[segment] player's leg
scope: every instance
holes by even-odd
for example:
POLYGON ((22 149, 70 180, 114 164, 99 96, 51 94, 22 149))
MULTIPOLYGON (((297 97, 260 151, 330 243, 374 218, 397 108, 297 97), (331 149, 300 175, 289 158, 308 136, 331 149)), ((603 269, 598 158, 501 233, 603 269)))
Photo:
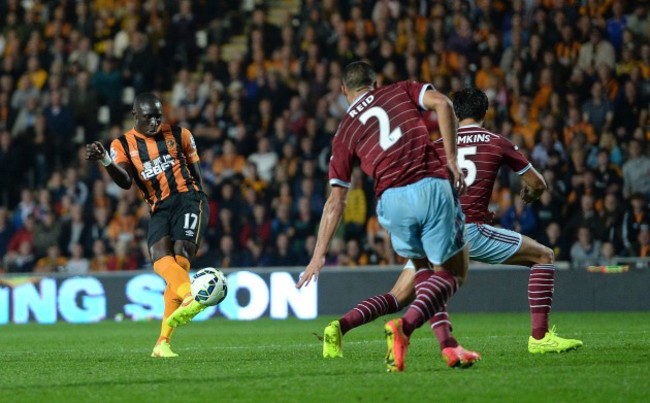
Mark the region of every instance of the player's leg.
MULTIPOLYGON (((480 353, 465 349, 462 345, 460 345, 451 332, 451 322, 447 313, 445 304, 428 320, 442 326, 437 326, 431 325, 434 333, 439 341, 443 359, 448 367, 453 367, 468 368, 481 359, 480 353)), ((469 247, 466 247, 455 256, 439 266, 434 266, 434 270, 440 271, 453 274, 460 287, 466 280, 469 266, 469 247)))
MULTIPOLYGON (((514 255, 520 248, 522 241, 521 235, 512 231, 504 230, 481 224, 466 224, 466 237, 469 249, 469 258, 476 261, 493 264, 500 263, 514 255)), ((452 333, 452 328, 448 313, 446 310, 439 312, 429 320, 430 326, 432 330, 439 342, 442 351, 448 348, 454 348, 459 345, 452 333)), ((450 366, 458 365, 455 359, 449 359, 445 358, 450 366)), ((449 355, 443 355, 443 357, 452 357, 449 355)))
POLYGON ((407 305, 413 300, 414 294, 414 270, 406 269, 402 271, 395 284, 389 293, 377 295, 363 300, 339 319, 331 322, 325 327, 323 337, 323 356, 326 358, 335 358, 343 356, 342 349, 342 337, 349 331, 355 328, 372 321, 381 316, 398 312, 403 307, 407 305))
POLYGON ((170 341, 173 331, 166 323, 167 317, 179 306, 183 296, 189 292, 189 277, 187 273, 174 259, 173 244, 170 235, 169 215, 171 206, 170 202, 166 199, 151 216, 148 231, 148 243, 154 269, 166 282, 166 287, 163 295, 164 301, 164 311, 160 334, 153 351, 152 356, 157 357, 173 357, 178 356, 171 350, 170 341))
POLYGON ((529 337, 528 348, 530 353, 562 352, 578 348, 583 345, 581 340, 560 338, 553 329, 549 329, 549 316, 552 305, 555 277, 554 255, 551 249, 526 236, 522 236, 521 246, 516 253, 504 261, 505 264, 522 265, 531 267, 528 284, 528 298, 531 320, 531 336, 529 337))
MULTIPOLYGON (((458 201, 455 197, 453 207, 446 210, 447 216, 438 226, 448 225, 446 229, 431 231, 430 240, 424 245, 445 246, 444 241, 438 238, 440 233, 452 234, 446 240, 455 241, 445 245, 448 253, 440 255, 435 255, 446 249, 428 251, 428 255, 445 262, 439 265, 434 265, 434 271, 452 274, 459 286, 463 284, 467 276, 469 264, 468 249, 459 250, 452 258, 446 259, 450 254, 455 252, 457 247, 467 238, 464 226, 459 229, 459 225, 463 225, 464 218, 458 201), (449 227, 450 222, 456 224, 449 227)), ((445 302, 429 319, 433 331, 439 341, 443 358, 449 367, 468 367, 480 359, 480 354, 464 349, 451 334, 451 323, 448 316, 445 302)))
POLYGON ((433 266, 433 270, 426 268, 417 268, 415 284, 416 297, 410 308, 403 317, 403 329, 407 336, 437 313, 443 310, 448 299, 455 293, 466 277, 469 263, 468 252, 465 239, 464 216, 460 207, 458 200, 453 193, 450 183, 444 180, 434 180, 423 197, 426 201, 425 214, 421 219, 423 223, 421 234, 421 240, 426 256, 433 266))
POLYGON ((152 256, 154 271, 164 278, 167 284, 163 296, 165 305, 161 327, 160 335, 154 348, 152 356, 161 357, 174 357, 178 355, 171 351, 170 342, 173 330, 166 322, 168 317, 177 309, 181 302, 183 297, 190 292, 189 285, 189 275, 182 267, 177 264, 172 249, 172 242, 169 235, 165 235, 151 245, 150 250, 152 256))
MULTIPOLYGON (((468 254, 464 236, 464 215, 448 181, 432 179, 420 181, 410 187, 411 193, 405 197, 400 197, 397 212, 391 221, 399 224, 405 219, 412 218, 421 225, 418 231, 420 243, 413 242, 413 232, 404 231, 398 232, 388 227, 395 249, 399 252, 400 243, 410 246, 411 250, 405 249, 406 257, 418 252, 424 252, 424 256, 435 266, 433 270, 421 261, 414 261, 416 266, 415 281, 415 299, 401 319, 390 321, 385 325, 385 330, 388 348, 387 361, 389 371, 403 371, 409 337, 411 333, 438 312, 443 310, 449 298, 455 293, 466 276, 468 265, 468 254), (413 205, 405 205, 406 200, 411 201, 413 205)), ((395 229, 400 229, 401 225, 396 223, 395 229)))
MULTIPOLYGON (((166 350, 167 346, 160 344, 164 342, 169 346, 174 329, 167 324, 167 319, 180 305, 183 302, 168 284, 163 292, 164 302, 164 311, 161 326, 161 330, 159 338, 156 345, 161 350, 166 350)), ((185 257, 181 255, 175 255, 175 259, 179 266, 181 266, 188 273, 190 268, 189 260, 185 257)), ((156 356, 163 356, 168 355, 163 351, 155 351, 156 356)))
MULTIPOLYGON (((191 260, 194 256, 203 237, 209 216, 208 204, 205 194, 194 192, 187 192, 177 195, 176 204, 172 210, 171 231, 174 241, 173 250, 177 260, 189 269, 191 260)), ((173 328, 187 324, 199 313, 204 310, 206 306, 199 304, 192 296, 190 291, 184 297, 179 307, 167 318, 167 324, 173 328)), ((188 292, 189 290, 189 274, 188 276, 188 292)))

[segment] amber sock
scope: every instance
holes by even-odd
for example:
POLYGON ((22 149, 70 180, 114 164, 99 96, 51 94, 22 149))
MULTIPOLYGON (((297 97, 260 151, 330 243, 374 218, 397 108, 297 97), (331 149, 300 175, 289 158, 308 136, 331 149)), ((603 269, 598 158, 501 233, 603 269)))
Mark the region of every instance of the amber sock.
POLYGON ((190 268, 190 262, 185 256, 181 255, 175 255, 175 259, 178 265, 182 267, 186 272, 189 272, 190 268))
POLYGON ((172 256, 164 256, 153 263, 154 271, 164 278, 168 286, 175 295, 181 300, 188 295, 191 295, 190 288, 190 281, 188 272, 182 268, 172 256))
POLYGON ((171 290, 169 286, 167 286, 164 292, 164 305, 165 307, 162 321, 161 328, 160 336, 157 342, 158 345, 164 338, 168 342, 170 341, 174 328, 167 325, 167 319, 181 304, 182 300, 175 295, 171 290))

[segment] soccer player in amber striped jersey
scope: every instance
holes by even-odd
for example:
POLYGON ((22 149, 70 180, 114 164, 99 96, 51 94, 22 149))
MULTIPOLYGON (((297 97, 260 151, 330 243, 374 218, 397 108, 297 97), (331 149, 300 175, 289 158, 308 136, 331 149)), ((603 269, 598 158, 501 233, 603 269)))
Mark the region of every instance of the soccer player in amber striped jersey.
MULTIPOLYGON (((464 234, 464 218, 455 192, 464 190, 464 180, 457 163, 456 146, 456 119, 449 99, 426 84, 403 82, 376 88, 375 74, 371 66, 363 62, 354 62, 345 67, 342 77, 342 90, 350 105, 333 139, 329 176, 332 189, 324 209, 313 257, 297 284, 299 288, 318 276, 324 264, 326 252, 343 212, 354 161, 359 160, 361 169, 375 180, 375 191, 379 199, 377 209, 379 223, 390 232, 393 247, 398 254, 415 261, 418 269, 415 278, 415 300, 402 318, 388 322, 385 327, 388 350, 386 362, 388 371, 403 371, 409 338, 412 332, 444 308, 447 301, 456 291, 466 276, 468 260, 464 234), (443 164, 436 152, 420 113, 422 109, 437 110, 447 163, 443 164)), ((396 299, 381 295, 379 304, 391 304, 396 299)), ((332 323, 334 337, 341 331, 332 323)), ((332 335, 325 332, 325 338, 330 339, 332 335)))
POLYGON ((171 349, 170 339, 174 328, 187 323, 204 308, 191 296, 189 274, 190 262, 194 256, 202 239, 209 214, 206 196, 203 192, 197 150, 191 133, 186 129, 162 123, 162 103, 154 94, 146 93, 137 96, 133 104, 134 128, 112 141, 109 154, 99 141, 86 145, 87 159, 100 161, 117 185, 128 190, 134 181, 151 208, 151 217, 148 230, 148 244, 155 271, 165 279, 167 286, 163 295, 165 304, 161 332, 152 353, 152 357, 177 357, 171 349))
MULTIPOLYGON (((554 289, 554 256, 551 250, 532 239, 516 232, 491 226, 488 205, 497 173, 502 165, 508 166, 520 175, 524 183, 520 197, 526 203, 537 200, 546 188, 543 178, 510 141, 481 127, 488 105, 488 99, 482 91, 471 87, 452 95, 454 110, 460 122, 458 133, 458 164, 466 173, 465 180, 469 191, 459 197, 466 217, 466 231, 470 259, 483 263, 523 265, 531 267, 528 286, 528 296, 531 318, 531 334, 528 340, 528 348, 530 353, 563 352, 583 346, 579 340, 561 338, 549 327, 548 320, 554 289)), ((328 339, 324 340, 324 351, 330 352, 327 357, 340 356, 342 352, 341 336, 348 331, 383 315, 393 313, 410 303, 415 282, 414 263, 408 262, 396 284, 388 294, 372 297, 363 301, 337 321, 341 331, 328 339)), ((443 352, 443 358, 450 367, 468 367, 478 358, 473 353, 465 350, 455 353, 450 348, 459 345, 451 333, 451 325, 447 312, 443 309, 435 314, 429 321, 443 352)), ((435 145, 441 159, 445 160, 444 143, 438 140, 435 145)))

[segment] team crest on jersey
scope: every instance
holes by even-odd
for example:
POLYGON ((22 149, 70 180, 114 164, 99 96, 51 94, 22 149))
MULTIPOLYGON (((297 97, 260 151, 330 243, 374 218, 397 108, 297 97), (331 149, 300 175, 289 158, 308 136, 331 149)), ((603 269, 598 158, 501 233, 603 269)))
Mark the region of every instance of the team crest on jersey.
POLYGON ((175 148, 176 144, 177 143, 173 140, 169 139, 169 141, 168 139, 166 143, 168 148, 168 149, 172 149, 175 148))

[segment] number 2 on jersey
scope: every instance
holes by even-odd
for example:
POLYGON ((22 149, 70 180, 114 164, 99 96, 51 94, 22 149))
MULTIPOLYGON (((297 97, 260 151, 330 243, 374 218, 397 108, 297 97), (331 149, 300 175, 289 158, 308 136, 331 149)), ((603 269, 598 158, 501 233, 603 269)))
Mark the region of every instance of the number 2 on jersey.
POLYGON ((459 147, 457 153, 458 157, 458 164, 461 169, 465 169, 467 172, 465 178, 465 182, 467 187, 471 186, 474 182, 476 178, 477 172, 477 168, 475 163, 471 160, 465 157, 470 156, 476 155, 477 151, 477 146, 471 146, 469 147, 459 147))
POLYGON ((397 142, 403 135, 402 132, 398 125, 394 130, 390 131, 390 121, 387 112, 381 107, 376 106, 369 109, 360 115, 359 119, 361 123, 365 125, 368 120, 372 117, 377 118, 379 126, 379 134, 380 138, 379 145, 385 151, 397 142))

